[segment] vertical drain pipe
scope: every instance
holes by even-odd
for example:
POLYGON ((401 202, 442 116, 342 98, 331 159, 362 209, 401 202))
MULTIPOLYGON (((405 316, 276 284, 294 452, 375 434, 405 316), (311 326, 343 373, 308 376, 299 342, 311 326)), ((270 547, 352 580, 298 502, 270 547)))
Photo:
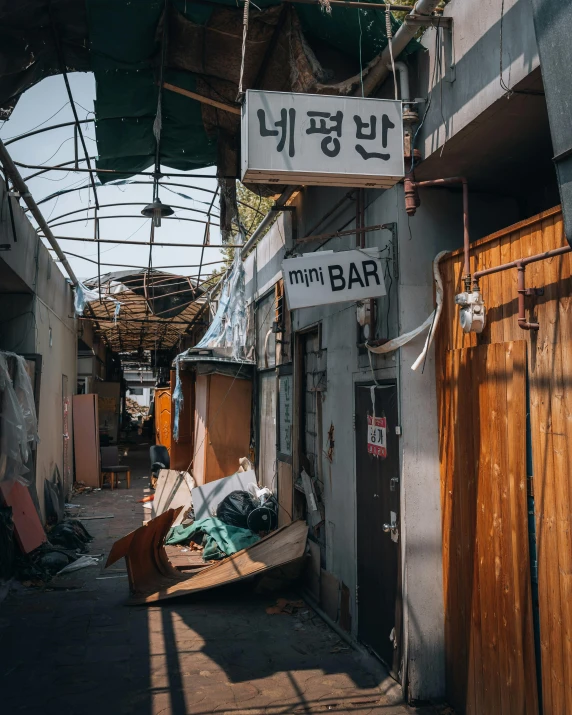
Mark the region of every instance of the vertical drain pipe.
POLYGON ((516 260, 517 274, 518 309, 518 323, 519 327, 525 330, 539 330, 539 323, 533 323, 526 320, 525 305, 525 297, 528 293, 525 287, 525 272, 526 268, 522 260, 516 260))

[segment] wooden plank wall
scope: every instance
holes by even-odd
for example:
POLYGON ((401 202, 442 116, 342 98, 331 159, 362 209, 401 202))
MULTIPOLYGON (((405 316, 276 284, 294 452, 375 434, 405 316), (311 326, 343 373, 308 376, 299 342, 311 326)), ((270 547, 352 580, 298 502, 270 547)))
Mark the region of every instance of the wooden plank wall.
POLYGON ((537 713, 531 587, 529 576, 526 479, 526 343, 520 341, 447 351, 443 369, 439 421, 442 436, 442 494, 446 656, 448 699, 458 714, 520 715, 537 713))
MULTIPOLYGON (((463 541, 458 537, 455 508, 448 507, 446 496, 463 472, 451 467, 460 438, 448 402, 459 385, 459 377, 453 368, 451 352, 464 348, 519 341, 526 342, 526 360, 529 382, 532 458, 539 578, 541 670, 543 714, 548 715, 572 714, 572 553, 571 532, 572 468, 572 261, 571 254, 532 264, 526 270, 526 287, 544 287, 544 297, 527 298, 527 318, 539 322, 540 330, 528 332, 519 328, 517 321, 517 277, 515 269, 482 278, 481 287, 487 309, 487 326, 481 335, 461 333, 454 295, 461 291, 462 251, 456 251, 442 261, 441 270, 444 281, 444 308, 437 338, 437 378, 441 416, 441 461, 443 496, 444 580, 447 595, 463 541)), ((483 269, 565 245, 561 209, 557 207, 478 241, 472 245, 471 270, 483 269)), ((460 666, 454 662, 463 626, 478 635, 477 625, 466 612, 454 618, 452 601, 445 597, 449 681, 455 700, 466 703, 466 712, 479 712, 479 701, 473 707, 469 690, 461 693, 451 679, 460 666)), ((477 374, 458 396, 460 403, 469 402, 477 392, 493 385, 496 378, 487 372, 477 374)), ((490 449, 499 443, 495 432, 486 436, 490 449)), ((488 713, 505 712, 504 697, 501 708, 481 710, 488 713)), ((473 417, 482 427, 485 415, 473 417)), ((499 408, 508 417, 508 407, 501 404, 499 408)), ((487 508, 495 509, 495 503, 489 503, 487 508)))

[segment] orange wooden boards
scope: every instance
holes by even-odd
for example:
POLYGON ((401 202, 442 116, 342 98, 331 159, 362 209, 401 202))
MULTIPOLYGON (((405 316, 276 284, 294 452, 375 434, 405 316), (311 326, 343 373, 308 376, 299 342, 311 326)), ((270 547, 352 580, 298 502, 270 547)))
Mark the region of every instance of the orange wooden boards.
POLYGON ((12 508, 12 516, 17 540, 24 553, 29 553, 47 541, 46 535, 28 489, 17 481, 2 481, 0 485, 0 491, 4 500, 8 506, 12 508))
POLYGON ((449 701, 460 715, 532 714, 538 713, 527 520, 526 427, 526 344, 521 342, 501 343, 447 352, 440 381, 440 414, 445 615, 446 663, 449 701))
MULTIPOLYGON (((457 594, 454 581, 466 555, 455 537, 457 530, 465 528, 466 511, 456 510, 451 503, 459 488, 474 489, 469 471, 466 482, 458 483, 457 477, 467 454, 457 455, 460 435, 454 421, 473 404, 473 423, 479 426, 480 439, 488 441, 492 452, 481 456, 487 465, 494 457, 509 459, 515 444, 519 444, 526 426, 521 415, 515 416, 506 402, 498 401, 499 387, 495 374, 475 369, 472 383, 460 389, 461 367, 453 351, 475 345, 497 344, 513 340, 525 341, 527 345, 526 361, 530 388, 530 404, 521 409, 530 412, 530 438, 534 495, 537 550, 543 714, 550 715, 572 713, 572 450, 572 396, 572 254, 567 254, 529 265, 526 272, 526 287, 544 288, 544 296, 526 298, 526 317, 539 323, 539 331, 523 331, 517 324, 516 270, 485 276, 480 282, 487 310, 488 326, 481 335, 465 334, 460 330, 454 295, 461 290, 462 251, 455 251, 440 263, 445 288, 442 318, 436 342, 439 396, 442 472, 444 580, 448 611, 456 608, 457 594), (497 449, 498 421, 482 423, 480 412, 476 410, 475 395, 480 383, 481 389, 490 390, 493 401, 487 407, 487 415, 499 413, 502 419, 508 419, 509 436, 505 445, 497 449)), ((472 266, 481 269, 543 252, 566 245, 560 207, 556 207, 471 244, 472 266)), ((460 630, 452 634, 447 622, 447 669, 454 698, 466 692, 467 678, 462 674, 464 661, 458 657, 460 630)), ((493 511, 500 506, 499 523, 508 515, 502 511, 504 494, 500 492, 500 502, 490 490, 479 503, 483 509, 493 511)), ((466 620, 464 633, 475 632, 473 644, 478 649, 480 635, 485 655, 490 653, 485 634, 476 632, 466 620)), ((518 564, 518 578, 530 578, 527 548, 522 544, 523 559, 518 564)), ((513 712, 521 701, 517 698, 508 703, 503 697, 503 712, 513 712)), ((471 710, 469 696, 466 712, 488 706, 491 684, 484 704, 478 700, 471 710)), ((522 517, 511 513, 511 523, 522 529, 522 517)), ((524 537, 518 530, 510 537, 520 544, 524 537)), ((513 655, 498 651, 510 666, 513 655)), ((519 654, 521 645, 516 639, 511 645, 519 654)), ((487 626, 499 612, 489 612, 487 626)), ((526 664, 526 673, 532 673, 532 665, 526 664)), ((477 459, 480 453, 475 448, 472 458, 477 459)), ((488 598, 482 592, 474 597, 488 598)), ((487 551, 483 557, 483 564, 489 556, 487 551)))

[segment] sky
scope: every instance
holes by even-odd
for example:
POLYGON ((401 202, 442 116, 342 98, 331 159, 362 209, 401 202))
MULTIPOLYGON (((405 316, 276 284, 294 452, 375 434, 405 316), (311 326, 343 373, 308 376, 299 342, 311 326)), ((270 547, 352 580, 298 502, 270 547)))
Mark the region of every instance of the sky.
MULTIPOLYGON (((97 260, 96 244, 66 240, 65 236, 93 238, 93 205, 93 194, 87 173, 53 171, 30 180, 27 184, 36 202, 60 190, 75 187, 86 187, 40 204, 40 208, 47 222, 58 223, 57 217, 77 209, 81 212, 60 220, 81 219, 75 223, 51 227, 79 280, 97 276, 97 266, 85 259, 97 260)), ((145 246, 123 246, 118 242, 130 240, 149 241, 150 221, 139 214, 143 206, 119 206, 100 209, 100 237, 117 241, 113 244, 101 244, 101 257, 102 273, 124 269, 122 263, 146 267, 149 259, 149 248, 145 246), (129 214, 129 218, 101 218, 129 214)), ((26 92, 20 99, 9 120, 0 125, 0 138, 4 141, 42 126, 74 121, 63 77, 58 75, 45 79, 26 92)), ((14 161, 37 165, 55 165, 74 159, 73 125, 22 139, 7 146, 14 161)), ((196 277, 201 248, 153 247, 153 267, 170 266, 166 271, 196 277)), ((155 229, 155 242, 188 243, 202 243, 205 225, 182 220, 164 220, 160 228, 155 229)), ((72 73, 68 76, 79 119, 92 118, 95 93, 95 81, 92 73, 72 73)), ((100 204, 134 202, 145 204, 152 202, 152 184, 129 186, 102 186, 97 189, 100 204)), ((163 202, 178 206, 207 210, 213 194, 195 189, 168 187, 174 191, 186 194, 191 201, 162 188, 159 196, 163 202)), ((215 191, 216 179, 198 178, 200 174, 213 175, 216 168, 210 167, 199 171, 187 172, 187 176, 163 180, 215 191)), ((204 263, 217 262, 202 269, 201 276, 206 276, 220 264, 221 252, 215 247, 205 249, 204 263)), ((90 157, 97 155, 94 123, 81 125, 90 157)), ((204 220, 204 215, 186 210, 175 210, 175 216, 204 220)), ((210 230, 210 243, 221 244, 217 219, 210 230)), ((24 179, 36 171, 19 168, 24 179)), ((218 216, 218 196, 213 207, 213 215, 218 216)), ((137 180, 152 180, 149 176, 137 180)), ((81 143, 78 151, 83 155, 81 143)))

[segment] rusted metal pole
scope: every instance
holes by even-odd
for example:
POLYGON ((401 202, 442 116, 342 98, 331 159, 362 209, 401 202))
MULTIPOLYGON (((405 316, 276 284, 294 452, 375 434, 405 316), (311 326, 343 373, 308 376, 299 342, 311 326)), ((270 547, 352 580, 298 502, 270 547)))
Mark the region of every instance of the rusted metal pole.
MULTIPOLYGON (((185 243, 163 242, 153 242, 153 245, 157 247, 198 248, 203 247, 204 243, 185 243)), ((108 243, 122 245, 140 245, 147 246, 151 245, 149 241, 121 241, 117 239, 100 239, 96 242, 103 243, 108 243)), ((58 236, 57 240, 68 240, 72 241, 94 243, 92 238, 65 236, 58 236)), ((228 244, 224 244, 209 244, 204 247, 206 248, 224 248, 228 246, 228 244)), ((42 229, 46 234, 45 229, 42 229)))
POLYGON ((526 320, 525 309, 525 297, 527 293, 525 286, 525 272, 526 268, 521 261, 516 261, 517 267, 517 281, 518 303, 518 323, 519 327, 525 330, 539 330, 539 323, 533 323, 526 320))
POLYGON ((521 259, 494 267, 477 271, 473 275, 473 279, 477 281, 482 277, 514 268, 517 268, 519 264, 523 266, 536 262, 554 257, 568 253, 572 251, 571 246, 566 246, 551 250, 521 259))

